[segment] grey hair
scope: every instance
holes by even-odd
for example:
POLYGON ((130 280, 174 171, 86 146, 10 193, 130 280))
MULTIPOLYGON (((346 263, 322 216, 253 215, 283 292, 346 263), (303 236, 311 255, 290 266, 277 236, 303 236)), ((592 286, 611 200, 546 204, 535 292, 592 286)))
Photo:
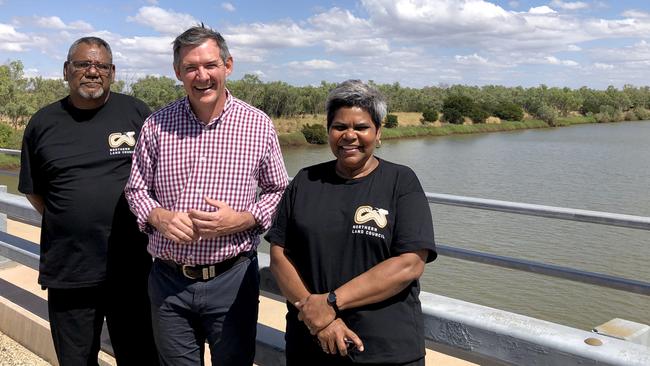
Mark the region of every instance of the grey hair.
POLYGON ((98 37, 90 36, 88 37, 84 37, 77 40, 70 46, 67 57, 67 62, 72 61, 72 56, 76 51, 79 45, 83 43, 84 44, 94 45, 102 47, 107 51, 109 58, 109 63, 112 63, 112 52, 110 47, 108 43, 104 40, 98 37))
POLYGON ((329 93, 326 104, 327 120, 327 129, 329 130, 336 112, 343 107, 357 107, 362 109, 369 113, 376 128, 379 129, 383 120, 387 113, 387 104, 383 95, 375 88, 366 84, 359 80, 348 80, 341 83, 329 93))
POLYGON ((208 27, 207 28, 202 22, 200 25, 194 26, 186 30, 173 41, 173 48, 174 66, 179 69, 180 65, 180 52, 182 47, 187 46, 197 46, 202 44, 208 40, 214 40, 216 43, 220 51, 220 56, 225 65, 231 55, 225 40, 220 33, 208 27))

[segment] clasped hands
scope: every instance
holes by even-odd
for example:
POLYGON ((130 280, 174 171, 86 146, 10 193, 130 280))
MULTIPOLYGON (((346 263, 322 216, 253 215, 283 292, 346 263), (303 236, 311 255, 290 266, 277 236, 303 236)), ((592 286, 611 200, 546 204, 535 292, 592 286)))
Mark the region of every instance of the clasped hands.
POLYGON ((348 353, 348 342, 351 342, 360 351, 364 350, 363 343, 356 333, 349 329, 342 319, 336 317, 335 311, 327 302, 327 294, 313 294, 293 304, 299 310, 298 319, 304 322, 311 334, 316 336, 323 352, 330 354, 339 354, 345 357, 348 353))
POLYGON ((187 212, 182 212, 172 211, 162 208, 156 208, 151 211, 149 222, 165 237, 177 243, 190 243, 198 240, 202 238, 211 238, 230 234, 241 231, 250 224, 249 220, 253 220, 252 215, 246 212, 239 212, 232 209, 227 203, 207 197, 205 197, 205 202, 218 210, 211 212, 192 209, 187 212))

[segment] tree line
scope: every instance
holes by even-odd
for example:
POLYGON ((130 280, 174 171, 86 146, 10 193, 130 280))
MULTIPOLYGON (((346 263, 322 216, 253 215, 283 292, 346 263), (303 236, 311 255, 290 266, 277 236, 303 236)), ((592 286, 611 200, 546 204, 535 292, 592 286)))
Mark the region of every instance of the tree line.
MULTIPOLYGON (((453 123, 462 123, 468 119, 475 123, 485 122, 488 117, 494 116, 507 120, 521 120, 527 116, 543 120, 552 126, 558 117, 578 114, 594 116, 597 121, 634 120, 650 118, 650 86, 638 87, 626 84, 621 90, 611 86, 602 91, 585 87, 577 89, 550 87, 543 85, 528 88, 493 85, 480 86, 442 85, 419 88, 402 87, 399 83, 387 84, 376 84, 372 80, 368 82, 377 88, 386 96, 390 112, 414 112, 423 113, 423 121, 438 119, 439 113, 443 121, 453 123)), ((229 80, 226 85, 234 95, 260 109, 273 118, 281 117, 286 118, 324 113, 327 94, 337 84, 323 81, 317 86, 294 86, 282 81, 264 82, 256 75, 247 74, 239 80, 229 80)), ((0 115, 15 128, 21 128, 34 112, 42 107, 67 95, 67 86, 62 79, 45 79, 41 77, 25 77, 22 61, 14 60, 0 66, 0 115)), ((110 87, 113 91, 126 93, 141 99, 155 110, 185 95, 182 86, 177 84, 176 80, 163 76, 146 76, 128 85, 123 81, 116 82, 110 87)))

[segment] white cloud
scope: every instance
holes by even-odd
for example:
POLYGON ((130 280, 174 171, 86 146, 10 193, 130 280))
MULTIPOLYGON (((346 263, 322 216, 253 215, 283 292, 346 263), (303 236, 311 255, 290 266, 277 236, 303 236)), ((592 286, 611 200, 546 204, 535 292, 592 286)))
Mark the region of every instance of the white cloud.
POLYGON ((573 51, 575 52, 582 51, 582 48, 576 45, 570 44, 572 45, 568 45, 567 48, 568 51, 573 51))
POLYGON ((50 16, 52 17, 38 17, 34 20, 36 20, 36 25, 43 28, 54 29, 66 29, 66 25, 64 23, 59 17, 55 16, 50 16))
POLYGON ((576 10, 585 9, 589 7, 589 6, 590 5, 585 2, 579 1, 574 2, 570 2, 558 0, 554 0, 550 2, 551 6, 552 6, 566 10, 576 10))
POLYGON ((85 32, 89 32, 93 30, 92 25, 84 21, 80 20, 75 21, 65 24, 60 17, 56 16, 50 16, 48 17, 33 17, 32 20, 33 24, 40 28, 58 30, 80 31, 85 32))
POLYGON ((650 13, 637 10, 628 10, 622 13, 623 17, 642 19, 646 18, 650 18, 650 13))
POLYGON ((488 59, 480 56, 475 53, 471 55, 461 56, 463 55, 457 55, 454 57, 457 63, 465 65, 484 65, 488 64, 488 59))
POLYGON ((139 8, 137 15, 127 17, 127 21, 131 21, 148 26, 159 32, 164 34, 177 35, 186 30, 186 29, 199 23, 194 17, 188 14, 175 12, 170 10, 166 10, 155 6, 147 6, 139 8))
POLYGON ((556 11, 551 8, 547 6, 539 6, 541 7, 536 7, 530 8, 528 12, 531 14, 545 15, 546 14, 554 14, 558 12, 556 11))
POLYGON ((325 48, 328 52, 335 53, 340 55, 355 56, 379 56, 384 54, 390 52, 389 42, 385 39, 376 38, 368 39, 356 39, 344 40, 339 38, 335 40, 324 40, 325 48))
POLYGON ((69 23, 68 29, 81 31, 88 32, 93 30, 93 29, 92 25, 84 21, 80 20, 69 23))
POLYGON ((578 63, 572 60, 561 60, 553 56, 548 56, 544 58, 549 64, 556 65, 571 66, 571 67, 580 65, 578 63))
POLYGON ((289 62, 287 66, 298 69, 311 70, 329 70, 336 69, 337 65, 333 62, 328 60, 324 60, 314 59, 315 60, 303 61, 297 61, 289 62))
POLYGON ((610 70, 614 68, 614 65, 610 64, 600 63, 594 63, 594 65, 593 65, 596 69, 603 70, 610 70))
POLYGON ((308 47, 322 39, 322 32, 315 31, 306 29, 290 21, 282 21, 284 22, 271 23, 267 24, 259 23, 247 24, 228 28, 227 32, 224 36, 229 44, 241 47, 247 46, 251 47, 262 48, 308 47))
POLYGON ((225 2, 221 4, 222 9, 223 9, 229 12, 233 12, 237 10, 236 9, 234 5, 228 2, 225 2))
POLYGON ((21 52, 26 50, 27 42, 29 41, 29 37, 22 33, 17 32, 13 26, 6 24, 0 23, 0 50, 14 52, 21 52))

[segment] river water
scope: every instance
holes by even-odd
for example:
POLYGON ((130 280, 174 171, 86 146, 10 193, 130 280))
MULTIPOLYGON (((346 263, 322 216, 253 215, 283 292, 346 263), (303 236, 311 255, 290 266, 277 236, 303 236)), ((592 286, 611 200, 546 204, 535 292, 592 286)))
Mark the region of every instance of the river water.
MULTIPOLYGON (((376 154, 385 159, 410 166, 417 173, 424 191, 645 216, 650 215, 650 121, 609 124, 590 124, 563 128, 383 141, 376 154)), ((645 231, 431 204, 437 243, 575 268, 650 282, 650 231, 645 231)), ((584 329, 590 329, 615 317, 650 324, 650 297, 459 260, 442 256, 428 265, 421 281, 423 290, 455 298, 584 329)), ((291 177, 303 166, 332 159, 329 147, 284 148, 285 163, 291 177)))
MULTIPOLYGON (((384 141, 377 155, 385 159, 410 166, 417 173, 424 191, 645 216, 650 216, 650 121, 609 124, 593 124, 549 129, 384 141)), ((637 230, 431 204, 437 243, 501 255, 532 260, 650 282, 650 231, 637 230)), ((427 267, 421 281, 423 290, 459 299, 588 330, 615 317, 650 324, 650 297, 453 259, 441 256, 427 267)), ((328 146, 284 147, 283 152, 289 175, 293 177, 301 167, 333 159, 328 146)), ((16 177, 0 177, 15 193, 16 177)), ((261 250, 268 251, 268 245, 262 245, 261 250)))

